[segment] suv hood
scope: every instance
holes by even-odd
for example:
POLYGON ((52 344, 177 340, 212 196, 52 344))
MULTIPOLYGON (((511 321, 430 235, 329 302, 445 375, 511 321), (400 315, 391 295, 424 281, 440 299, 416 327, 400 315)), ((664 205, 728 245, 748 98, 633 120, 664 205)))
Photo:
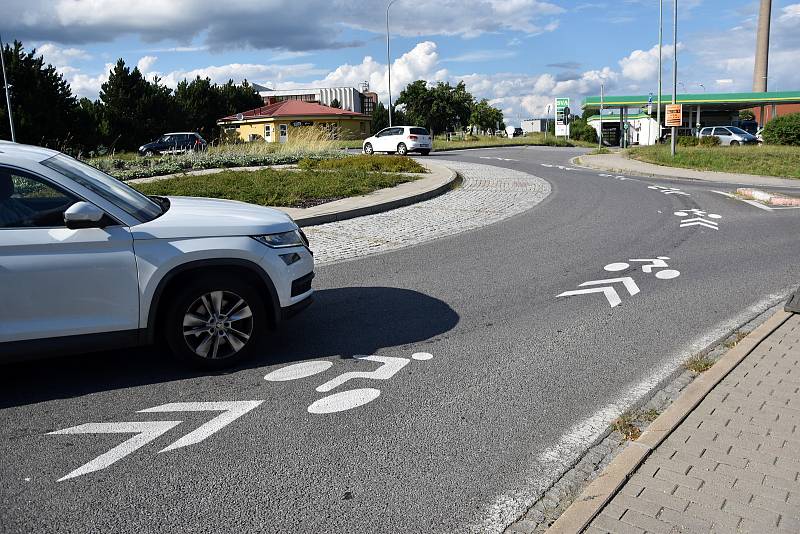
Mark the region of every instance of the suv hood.
POLYGON ((294 230, 298 227, 287 214, 279 210, 237 201, 190 197, 168 197, 170 206, 166 213, 151 221, 137 225, 131 228, 133 239, 164 239, 260 235, 294 230))

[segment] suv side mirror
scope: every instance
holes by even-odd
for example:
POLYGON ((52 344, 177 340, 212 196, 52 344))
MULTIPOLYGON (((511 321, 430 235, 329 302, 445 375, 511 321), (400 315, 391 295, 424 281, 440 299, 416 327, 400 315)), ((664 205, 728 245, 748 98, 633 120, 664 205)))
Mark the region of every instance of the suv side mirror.
POLYGON ((69 207, 64 213, 64 220, 67 228, 71 229, 94 228, 100 227, 100 222, 105 214, 103 210, 96 206, 87 202, 80 201, 69 207))

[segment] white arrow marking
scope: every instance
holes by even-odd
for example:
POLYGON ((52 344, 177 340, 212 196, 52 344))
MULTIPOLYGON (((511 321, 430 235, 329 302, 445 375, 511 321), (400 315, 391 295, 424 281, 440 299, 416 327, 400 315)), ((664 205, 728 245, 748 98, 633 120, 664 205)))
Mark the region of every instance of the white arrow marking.
POLYGON ((57 435, 59 434, 130 433, 136 434, 124 442, 71 472, 57 481, 62 481, 106 468, 178 425, 182 421, 152 421, 150 422, 124 422, 102 423, 89 423, 49 433, 57 435))
POLYGON ((621 282, 628 291, 630 295, 634 295, 640 292, 638 287, 634 280, 630 277, 622 277, 620 278, 616 278, 601 280, 584 282, 578 286, 581 287, 593 285, 599 285, 605 283, 614 284, 612 283, 621 282))
POLYGON ((694 222, 689 222, 688 221, 680 223, 680 228, 688 227, 697 225, 702 226, 716 230, 720 229, 713 222, 702 220, 694 222))
MULTIPOLYGON (((605 296, 611 307, 615 307, 622 302, 616 290, 610 286, 580 290, 567 291, 556 296, 556 298, 566 296, 571 296, 583 294, 598 293, 602 292, 605 296)), ((629 277, 622 278, 617 278, 593 281, 585 282, 579 285, 579 287, 604 284, 612 284, 620 281, 628 291, 631 296, 641 292, 633 279, 629 277)))
POLYGON ((606 296, 607 300, 611 307, 614 307, 618 305, 622 302, 616 290, 612 287, 607 286, 598 288, 579 290, 575 290, 562 293, 556 296, 556 298, 560 297, 571 296, 594 293, 602 293, 606 296))
POLYGON ((205 411, 221 411, 224 412, 160 451, 164 452, 177 449, 199 443, 264 402, 260 400, 258 401, 197 402, 170 403, 139 411, 139 413, 190 412, 205 411))
POLYGON ((689 196, 691 195, 687 193, 679 190, 668 190, 662 192, 666 195, 672 194, 689 196))
POLYGON ((379 362, 383 364, 377 370, 370 372, 347 372, 327 382, 316 388, 317 392, 327 392, 339 386, 352 379, 361 378, 382 380, 386 380, 392 377, 411 361, 405 358, 376 356, 356 356, 355 359, 379 362))

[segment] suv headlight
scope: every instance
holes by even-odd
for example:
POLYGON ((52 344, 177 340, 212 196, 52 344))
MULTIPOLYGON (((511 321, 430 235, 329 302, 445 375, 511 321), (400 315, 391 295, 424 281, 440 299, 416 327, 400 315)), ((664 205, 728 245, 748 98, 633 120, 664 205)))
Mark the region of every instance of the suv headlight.
POLYGON ((286 232, 254 236, 253 238, 272 248, 283 248, 301 246, 307 245, 300 235, 299 229, 286 232))

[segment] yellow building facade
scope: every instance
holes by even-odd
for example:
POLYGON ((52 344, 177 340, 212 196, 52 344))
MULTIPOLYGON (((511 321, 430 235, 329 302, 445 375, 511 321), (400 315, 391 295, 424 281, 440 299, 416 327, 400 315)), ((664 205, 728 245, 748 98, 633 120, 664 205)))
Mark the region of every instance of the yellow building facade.
POLYGON ((275 142, 288 142, 293 136, 302 135, 304 129, 315 128, 329 133, 332 139, 364 139, 370 135, 371 117, 362 114, 309 102, 295 101, 282 101, 282 102, 229 116, 219 120, 217 124, 230 135, 235 132, 239 140, 246 142, 258 141, 275 142))

